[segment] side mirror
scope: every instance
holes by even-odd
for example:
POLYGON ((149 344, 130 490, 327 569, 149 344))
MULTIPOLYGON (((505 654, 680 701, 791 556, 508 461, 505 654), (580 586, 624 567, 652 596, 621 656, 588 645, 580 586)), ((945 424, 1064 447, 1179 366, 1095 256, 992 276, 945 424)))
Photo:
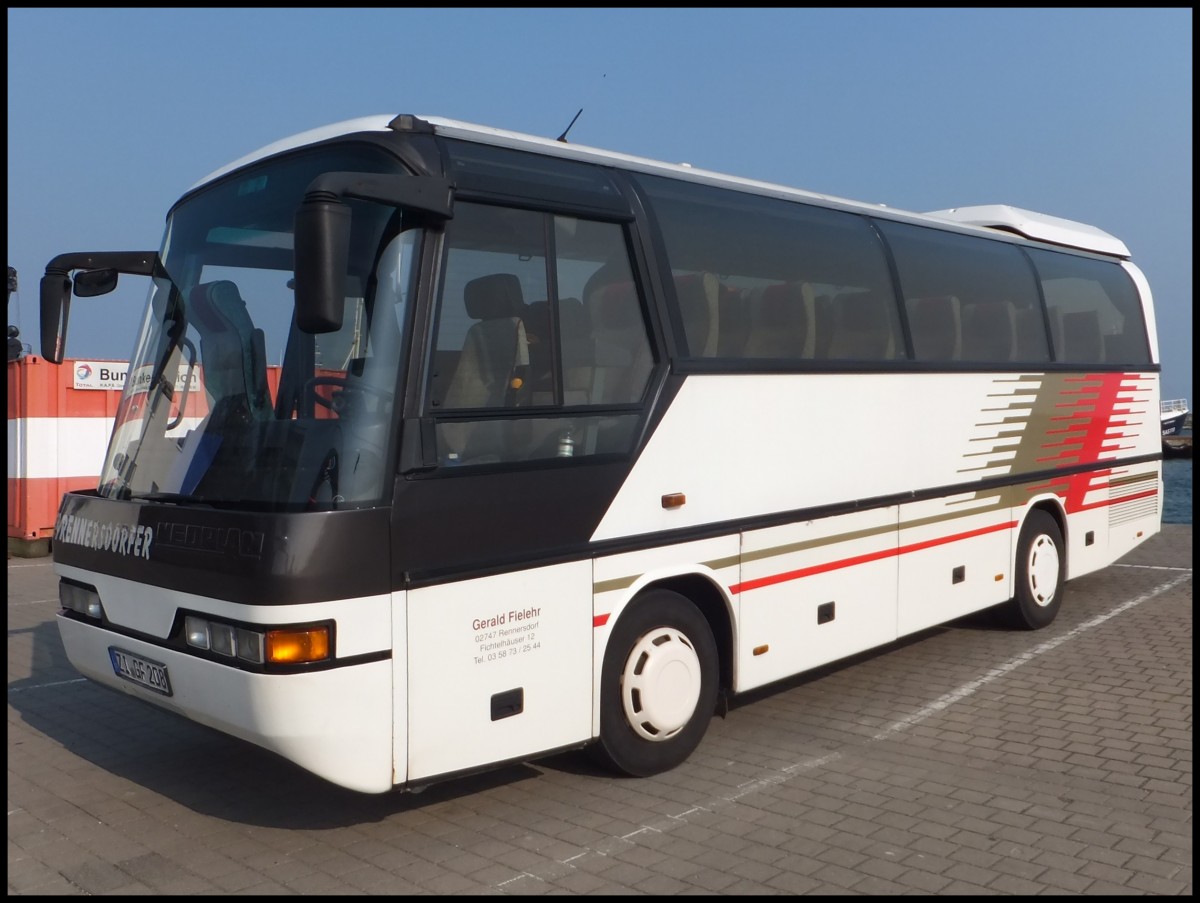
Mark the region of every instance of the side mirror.
POLYGON ((63 359, 65 347, 65 337, 70 305, 72 283, 66 271, 48 268, 40 283, 40 318, 42 355, 49 363, 60 364, 63 359))
POLYGON ((299 330, 311 334, 333 332, 341 328, 345 305, 345 284, 349 259, 352 211, 342 199, 346 197, 403 208, 408 216, 416 214, 442 223, 453 216, 453 189, 448 180, 439 177, 343 172, 327 172, 312 181, 295 215, 294 258, 296 321, 299 330))
MULTIPOLYGON (((76 252, 57 255, 48 263, 40 284, 40 309, 42 356, 50 363, 60 364, 64 358, 66 332, 72 289, 71 272, 80 271, 74 281, 75 293, 81 297, 89 297, 108 293, 115 289, 119 273, 153 276, 159 266, 157 252, 76 252)), ((15 272, 10 267, 10 292, 15 286, 15 272)))
POLYGON ((74 294, 78 297, 94 297, 112 292, 116 288, 118 281, 118 271, 109 267, 104 269, 78 272, 74 278, 74 294))
POLYGON ((344 311, 345 283, 349 251, 352 214, 350 208, 335 195, 327 192, 309 192, 296 212, 294 245, 295 299, 297 327, 302 331, 311 334, 334 332, 341 328, 344 311))

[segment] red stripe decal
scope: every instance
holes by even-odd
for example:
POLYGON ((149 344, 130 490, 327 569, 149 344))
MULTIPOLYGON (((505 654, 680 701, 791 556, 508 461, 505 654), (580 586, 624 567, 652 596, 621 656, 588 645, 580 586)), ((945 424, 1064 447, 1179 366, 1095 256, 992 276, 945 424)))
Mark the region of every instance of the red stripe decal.
POLYGON ((593 627, 595 628, 600 627, 605 625, 610 617, 610 613, 603 613, 605 614, 594 615, 593 620, 593 627))
POLYGON ((1135 493, 1088 504, 1080 504, 1076 507, 1071 509, 1072 513, 1080 511, 1094 510, 1128 502, 1155 496, 1158 494, 1157 488, 1143 492, 1135 493))
POLYGON ((860 564, 883 559, 975 537, 1003 530, 1009 530, 1016 526, 1016 522, 1007 522, 940 538, 910 544, 906 546, 833 561, 736 584, 730 587, 730 593, 735 594, 860 564))

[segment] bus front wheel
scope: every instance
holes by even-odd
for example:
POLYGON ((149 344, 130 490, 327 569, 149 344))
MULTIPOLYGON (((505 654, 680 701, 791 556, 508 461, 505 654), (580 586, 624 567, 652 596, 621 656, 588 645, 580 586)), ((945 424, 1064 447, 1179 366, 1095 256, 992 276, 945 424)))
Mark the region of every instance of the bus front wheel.
POLYGON ((653 590, 634 602, 618 620, 607 645, 602 672, 599 739, 591 748, 594 757, 604 766, 627 775, 644 777, 670 770, 685 761, 701 741, 714 712, 718 689, 718 654, 711 629, 700 611, 686 598, 670 590, 653 590))
POLYGON ((1061 606, 1064 589, 1065 562, 1063 537, 1057 521, 1047 512, 1037 509, 1028 514, 1019 536, 1016 559, 1015 592, 1010 609, 1013 619, 1019 627, 1038 629, 1049 625, 1055 618, 1061 606))

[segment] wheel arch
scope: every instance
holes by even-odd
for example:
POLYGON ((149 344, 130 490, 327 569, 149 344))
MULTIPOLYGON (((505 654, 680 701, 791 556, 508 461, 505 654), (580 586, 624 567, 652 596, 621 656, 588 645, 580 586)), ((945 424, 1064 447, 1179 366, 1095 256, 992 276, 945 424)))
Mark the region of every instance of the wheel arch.
POLYGON ((603 639, 598 636, 594 664, 598 665, 593 726, 597 742, 588 746, 590 755, 602 765, 625 775, 648 776, 679 766, 693 752, 703 736, 730 680, 733 625, 729 599, 716 576, 708 577, 699 569, 644 575, 630 585, 605 622, 603 639))
POLYGON ((733 633, 733 621, 728 598, 721 588, 706 575, 690 572, 654 579, 640 586, 629 602, 628 606, 637 605, 637 596, 651 589, 667 589, 685 597, 694 604, 708 622, 717 648, 719 663, 719 683, 722 690, 732 687, 734 638, 733 633))
POLYGON ((1062 557, 1065 575, 1070 573, 1069 563, 1069 534, 1068 519, 1061 499, 1055 495, 1045 495, 1035 499, 1024 507, 1021 519, 1014 534, 1014 539, 1011 548, 1011 571, 1015 576, 1016 572, 1017 541, 1015 537, 1019 537, 1031 512, 1038 510, 1044 511, 1055 520, 1062 535, 1063 541, 1063 548, 1059 551, 1062 557))

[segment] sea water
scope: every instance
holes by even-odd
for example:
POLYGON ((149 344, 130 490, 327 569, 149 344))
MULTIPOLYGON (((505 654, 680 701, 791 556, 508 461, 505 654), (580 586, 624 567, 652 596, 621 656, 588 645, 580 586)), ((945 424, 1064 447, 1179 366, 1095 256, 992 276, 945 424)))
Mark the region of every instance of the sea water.
POLYGON ((1163 523, 1182 524, 1192 524, 1192 458, 1172 458, 1163 460, 1163 480, 1164 486, 1163 523))

